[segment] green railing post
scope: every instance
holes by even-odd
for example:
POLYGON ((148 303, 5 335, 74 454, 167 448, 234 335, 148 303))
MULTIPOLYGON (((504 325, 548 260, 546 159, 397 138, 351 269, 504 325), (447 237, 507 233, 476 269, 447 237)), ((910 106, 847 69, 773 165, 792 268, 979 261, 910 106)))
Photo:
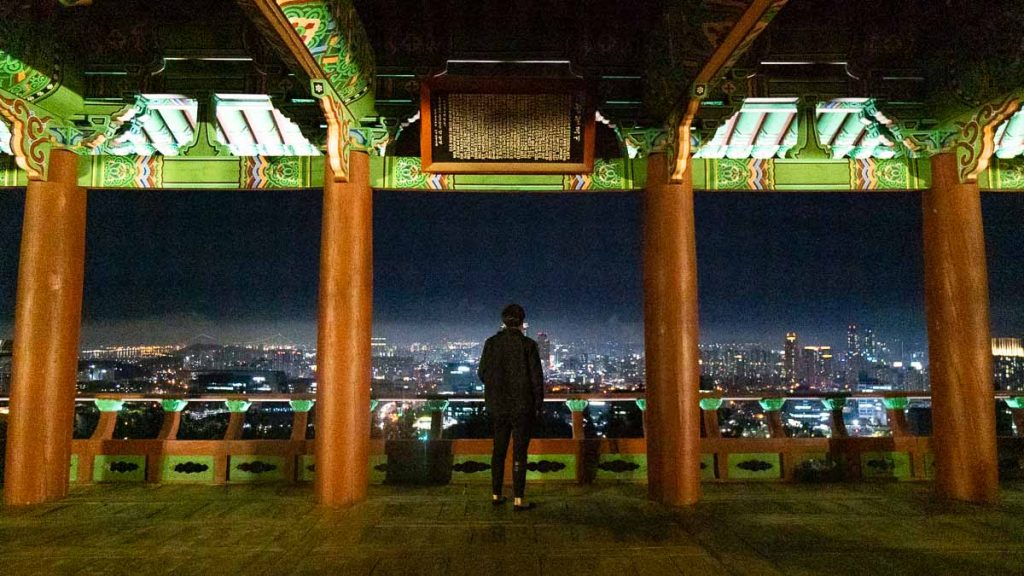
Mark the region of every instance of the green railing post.
POLYGON ((584 413, 590 403, 585 399, 567 399, 564 404, 571 410, 572 424, 572 438, 575 440, 581 440, 585 437, 584 428, 584 413))
POLYGON ((188 401, 183 399, 163 399, 161 402, 161 406, 164 412, 181 412, 188 405, 188 401))
POLYGON ((157 439, 162 440, 172 440, 176 439, 181 420, 181 414, 183 410, 187 405, 189 401, 182 399, 164 399, 160 401, 163 412, 163 417, 161 429, 157 435, 157 439))
POLYGON ((838 395, 827 397, 821 400, 825 408, 830 411, 832 434, 832 438, 846 438, 848 435, 843 415, 843 410, 845 406, 847 398, 846 396, 838 395))
POLYGON ((306 438, 309 418, 309 414, 315 403, 315 400, 305 399, 293 399, 288 402, 293 412, 293 418, 290 439, 294 441, 304 441, 306 438))
POLYGON ((94 404, 100 412, 119 412, 123 409, 124 401, 117 399, 111 399, 99 398, 94 400, 94 404))
POLYGON ((431 424, 429 440, 438 440, 442 439, 443 431, 443 418, 444 412, 450 404, 448 400, 444 399, 431 399, 426 401, 426 409, 430 412, 431 420, 431 424))
POLYGON ((769 434, 771 438, 785 438, 786 434, 781 415, 781 411, 786 401, 785 398, 772 397, 770 398, 761 398, 758 402, 763 411, 767 416, 767 422, 769 430, 769 434))
POLYGON ((1011 409, 1011 413, 1016 432, 1017 437, 1024 438, 1024 396, 1019 396, 1015 397, 1006 398, 1006 405, 1011 409))
POLYGON ((99 398, 94 400, 94 404, 100 410, 100 417, 96 427, 91 436, 92 440, 108 440, 112 438, 116 425, 118 413, 123 409, 124 401, 117 399, 99 398))
POLYGON ((902 396, 894 397, 883 397, 882 401, 887 413, 890 429, 894 438, 908 436, 908 432, 905 411, 910 403, 909 398, 902 396))
POLYGON ((634 401, 639 409, 640 409, 642 417, 642 429, 643 435, 646 439, 647 433, 647 400, 644 398, 639 398, 634 401))
POLYGON ((228 426, 223 440, 237 440, 241 439, 245 416, 245 414, 251 405, 250 401, 238 399, 225 400, 225 405, 230 413, 228 426))
POLYGON ((722 405, 724 401, 721 397, 704 397, 699 400, 699 404, 701 411, 702 432, 704 437, 711 438, 719 438, 721 433, 718 415, 718 410, 722 405))

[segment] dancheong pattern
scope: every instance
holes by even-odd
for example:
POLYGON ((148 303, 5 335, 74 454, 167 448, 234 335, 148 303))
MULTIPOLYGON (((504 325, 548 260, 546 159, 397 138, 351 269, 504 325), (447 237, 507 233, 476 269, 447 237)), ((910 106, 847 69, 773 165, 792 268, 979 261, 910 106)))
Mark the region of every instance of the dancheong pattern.
POLYGON ((627 187, 623 177, 625 160, 621 159, 595 159, 593 172, 589 174, 573 174, 564 176, 564 189, 569 190, 610 190, 623 189, 627 187))
POLYGON ((911 187, 911 176, 906 160, 901 158, 893 159, 858 159, 850 161, 851 181, 851 190, 868 190, 907 189, 911 187))
POLYGON ((775 187, 774 169, 774 161, 770 159, 735 159, 724 158, 711 161, 714 167, 714 181, 712 189, 753 190, 769 190, 775 187))
POLYGON ((438 173, 427 173, 422 170, 420 157, 396 157, 391 165, 386 187, 399 189, 404 188, 442 190, 451 189, 451 175, 438 173))
POLYGON ((240 158, 240 184, 242 188, 251 189, 278 188, 298 188, 304 186, 303 177, 304 172, 300 157, 278 156, 273 157, 261 156, 240 158))
POLYGON ((351 2, 344 0, 278 0, 278 4, 311 54, 320 66, 333 88, 346 103, 354 101, 369 91, 373 84, 374 57, 366 34, 351 2))
POLYGON ((990 189, 1011 190, 1024 190, 1024 159, 1020 158, 1010 159, 1001 159, 997 158, 993 160, 987 173, 988 182, 981 182, 985 187, 990 189))
POLYGON ((119 188, 158 188, 162 186, 162 177, 163 157, 158 155, 152 156, 107 156, 99 157, 102 162, 102 177, 100 187, 119 188))
POLYGON ((59 87, 59 82, 55 82, 48 76, 39 72, 12 55, 0 52, 0 88, 14 96, 28 101, 32 101, 48 94, 59 87))

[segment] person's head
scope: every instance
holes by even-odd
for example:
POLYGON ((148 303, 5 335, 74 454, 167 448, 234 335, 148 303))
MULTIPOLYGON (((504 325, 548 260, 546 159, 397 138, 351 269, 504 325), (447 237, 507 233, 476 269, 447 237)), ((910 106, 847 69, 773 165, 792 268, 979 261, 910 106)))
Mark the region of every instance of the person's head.
POLYGON ((501 315, 504 326, 508 328, 522 329, 525 318, 525 311, 520 305, 512 303, 506 306, 502 311, 501 315))

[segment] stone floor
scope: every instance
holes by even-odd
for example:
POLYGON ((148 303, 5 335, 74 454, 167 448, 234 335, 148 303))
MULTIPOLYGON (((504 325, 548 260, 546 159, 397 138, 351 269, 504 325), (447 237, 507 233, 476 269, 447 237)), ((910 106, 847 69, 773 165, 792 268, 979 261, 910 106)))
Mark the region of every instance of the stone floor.
POLYGON ((340 512, 316 508, 309 486, 233 486, 221 487, 112 485, 77 487, 65 502, 22 509, 0 508, 0 574, 336 574, 344 576, 366 574, 505 574, 613 574, 617 576, 724 574, 897 574, 916 575, 957 574, 1024 574, 1024 484, 1005 485, 1003 503, 993 508, 934 502, 924 484, 864 484, 806 486, 771 484, 706 485, 704 501, 693 509, 671 509, 645 501, 643 485, 565 486, 545 485, 528 488, 540 507, 528 513, 513 513, 510 507, 492 508, 485 486, 373 487, 368 502, 340 512))

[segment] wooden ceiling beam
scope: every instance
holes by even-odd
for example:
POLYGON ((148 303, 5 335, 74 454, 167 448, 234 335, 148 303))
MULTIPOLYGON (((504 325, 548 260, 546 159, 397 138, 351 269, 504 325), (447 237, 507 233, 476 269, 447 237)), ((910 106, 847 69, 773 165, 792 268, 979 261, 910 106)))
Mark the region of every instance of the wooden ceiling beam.
POLYGON ((672 117, 680 119, 669 130, 675 129, 675 155, 670 176, 670 181, 677 182, 681 180, 691 156, 690 131, 702 99, 707 95, 712 84, 718 80, 745 52, 787 2, 787 0, 752 0, 725 37, 701 68, 693 82, 691 92, 682 107, 681 113, 672 117))

